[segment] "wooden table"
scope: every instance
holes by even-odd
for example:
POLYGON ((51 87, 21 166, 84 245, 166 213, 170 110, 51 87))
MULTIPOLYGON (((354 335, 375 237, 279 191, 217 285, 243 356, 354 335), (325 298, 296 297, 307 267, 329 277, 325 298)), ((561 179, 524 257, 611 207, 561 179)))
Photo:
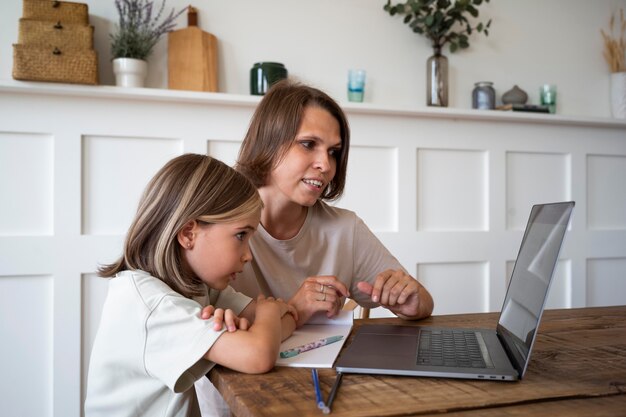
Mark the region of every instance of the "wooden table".
MULTIPOLYGON (((545 311, 526 376, 517 382, 474 381, 449 379, 345 374, 333 406, 331 416, 431 416, 438 415, 470 417, 481 416, 626 416, 626 306, 613 307, 552 310, 545 311)), ((230 406, 233 414, 238 417, 267 416, 288 416, 293 417, 324 416, 317 407, 309 369, 278 367, 264 375, 245 375, 217 366, 210 374, 210 378, 230 406)), ((415 324, 495 328, 498 317, 496 313, 437 316, 420 321, 415 324)), ((319 370, 323 398, 327 397, 335 378, 335 371, 331 369, 319 370)), ((408 323, 398 318, 355 320, 355 328, 363 323, 380 322, 408 323)))

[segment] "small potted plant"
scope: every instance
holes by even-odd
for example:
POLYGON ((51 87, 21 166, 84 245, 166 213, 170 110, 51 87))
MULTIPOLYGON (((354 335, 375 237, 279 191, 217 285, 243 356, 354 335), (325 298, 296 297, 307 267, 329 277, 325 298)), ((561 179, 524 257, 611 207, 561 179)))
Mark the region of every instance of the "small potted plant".
POLYGON ((116 31, 110 35, 111 41, 111 51, 117 86, 132 87, 142 87, 147 73, 147 65, 146 60, 161 37, 176 26, 175 21, 186 9, 176 12, 172 9, 167 17, 162 19, 166 0, 162 0, 160 8, 156 12, 153 0, 115 0, 115 5, 119 15, 119 21, 116 27, 116 31))
POLYGON ((469 20, 468 15, 476 19, 479 15, 478 8, 483 2, 489 2, 489 0, 409 0, 395 4, 388 0, 384 8, 391 16, 404 15, 403 22, 409 26, 415 33, 423 35, 431 41, 435 53, 427 60, 427 72, 428 76, 427 89, 427 105, 434 106, 447 107, 448 101, 448 80, 447 76, 448 68, 447 58, 440 53, 445 44, 449 44, 450 53, 469 47, 469 36, 474 32, 483 33, 488 37, 491 19, 485 24, 481 22, 474 27, 469 20))

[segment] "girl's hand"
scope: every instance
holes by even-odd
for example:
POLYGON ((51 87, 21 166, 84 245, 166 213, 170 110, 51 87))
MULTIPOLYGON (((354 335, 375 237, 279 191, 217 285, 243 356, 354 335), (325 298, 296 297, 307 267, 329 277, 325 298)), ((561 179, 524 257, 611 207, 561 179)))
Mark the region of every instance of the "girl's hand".
POLYGON ((232 310, 228 309, 216 308, 212 305, 208 305, 201 310, 201 318, 205 320, 209 319, 213 316, 214 320, 214 330, 218 331, 222 330, 224 323, 228 332, 233 332, 237 330, 247 330, 250 326, 249 321, 245 318, 239 318, 232 310))
POLYGON ((346 297, 349 297, 349 292, 345 285, 334 276, 313 276, 306 279, 302 284, 294 296, 288 302, 296 308, 298 315, 297 326, 300 326, 308 321, 312 315, 320 311, 324 311, 329 318, 337 315, 342 308, 346 297))

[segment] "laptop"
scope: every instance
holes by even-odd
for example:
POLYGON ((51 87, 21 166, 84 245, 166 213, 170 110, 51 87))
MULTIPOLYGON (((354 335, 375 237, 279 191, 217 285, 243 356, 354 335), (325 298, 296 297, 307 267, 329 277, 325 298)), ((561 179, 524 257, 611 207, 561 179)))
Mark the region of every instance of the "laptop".
POLYGON ((474 329, 384 324, 365 324, 358 328, 350 345, 342 352, 335 365, 337 372, 352 373, 513 381, 521 379, 526 371, 562 243, 575 203, 570 202, 533 205, 496 327, 492 329, 474 329))

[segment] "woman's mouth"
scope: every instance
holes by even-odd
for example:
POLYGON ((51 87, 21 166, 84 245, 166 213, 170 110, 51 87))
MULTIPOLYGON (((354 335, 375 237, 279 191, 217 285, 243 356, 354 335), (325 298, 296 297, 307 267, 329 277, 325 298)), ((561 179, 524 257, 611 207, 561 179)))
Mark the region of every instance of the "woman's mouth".
POLYGON ((306 184, 314 187, 318 189, 321 189, 323 185, 323 183, 321 180, 309 179, 303 179, 302 181, 306 184))

